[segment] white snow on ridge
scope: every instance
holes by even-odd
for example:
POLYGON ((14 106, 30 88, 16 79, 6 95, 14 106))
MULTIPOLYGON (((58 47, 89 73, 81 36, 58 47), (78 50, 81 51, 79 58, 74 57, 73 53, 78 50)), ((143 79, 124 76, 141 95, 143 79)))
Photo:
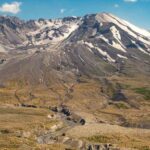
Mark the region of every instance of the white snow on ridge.
POLYGON ((110 45, 109 40, 102 35, 99 36, 95 38, 100 38, 101 39, 105 42, 111 46, 111 43, 110 45))
POLYGON ((115 60, 111 57, 110 56, 107 52, 104 51, 97 47, 94 48, 101 54, 106 57, 109 62, 115 62, 115 60))
POLYGON ((117 56, 124 59, 129 59, 127 57, 119 54, 117 54, 117 56))
POLYGON ((83 58, 79 55, 80 60, 83 62, 85 62, 83 58))
POLYGON ((117 43, 113 41, 113 42, 112 46, 118 49, 124 51, 122 52, 126 52, 125 47, 122 43, 121 41, 121 37, 120 32, 115 28, 117 27, 113 26, 110 28, 111 33, 112 33, 114 38, 115 38, 118 43, 117 43))
POLYGON ((149 41, 143 38, 144 37, 149 39, 150 40, 150 32, 147 31, 143 29, 141 29, 133 25, 122 19, 120 19, 117 17, 110 14, 103 13, 105 14, 101 14, 96 16, 97 20, 99 20, 99 22, 110 22, 115 24, 123 30, 127 32, 130 35, 138 40, 139 40, 148 45, 150 45, 150 41, 149 41))
POLYGON ((150 55, 150 53, 147 52, 137 44, 135 43, 137 42, 133 41, 131 42, 136 45, 138 50, 139 50, 144 53, 148 55, 150 55))
POLYGON ((147 37, 150 39, 150 32, 149 32, 134 25, 124 20, 122 21, 134 31, 139 34, 147 37))
MULTIPOLYGON (((41 21, 42 22, 36 21, 36 26, 37 24, 38 28, 36 31, 28 33, 29 37, 30 35, 32 39, 32 43, 36 45, 52 43, 53 42, 57 42, 61 41, 65 39, 74 31, 78 28, 78 24, 77 22, 66 23, 62 24, 64 23, 60 20, 57 20, 53 21, 53 22, 48 20, 44 20, 44 21, 45 22, 41 21), (66 28, 66 33, 65 31, 57 37, 55 36, 52 35, 55 34, 55 32, 57 32, 57 28, 59 30, 60 27, 64 26, 64 25, 68 26, 66 28), (41 38, 36 38, 36 34, 37 36, 39 33, 40 37, 41 38), (45 29, 48 28, 49 30, 45 29), (47 36, 48 34, 48 38, 47 36)), ((57 33, 58 34, 60 32, 57 33)))
POLYGON ((120 44, 113 41, 113 42, 111 46, 126 53, 126 50, 122 47, 122 43, 120 46, 120 44))
POLYGON ((113 42, 112 46, 118 49, 124 51, 122 52, 126 52, 125 47, 122 43, 121 41, 121 37, 120 33, 116 28, 115 26, 112 26, 110 29, 112 33, 114 38, 115 38, 118 43, 117 43, 113 41, 113 42))
POLYGON ((93 53, 93 50, 92 52, 91 47, 94 45, 89 44, 89 43, 82 40, 83 41, 78 41, 79 44, 83 44, 89 46, 87 47, 90 52, 93 53))
POLYGON ((125 47, 121 42, 117 40, 119 43, 116 43, 114 40, 112 44, 109 43, 109 40, 102 35, 101 34, 98 38, 102 39, 104 41, 110 46, 117 49, 122 51, 126 53, 125 47))
POLYGON ((91 43, 84 41, 84 44, 90 47, 90 48, 94 48, 94 45, 91 43))
MULTIPOLYGON (((126 53, 128 51, 125 50, 125 46, 122 44, 120 40, 121 40, 121 37, 119 31, 114 27, 116 26, 112 26, 110 29, 113 35, 113 36, 117 41, 118 42, 112 41, 112 44, 110 44, 108 39, 107 39, 102 35, 101 35, 97 38, 100 38, 106 42, 107 44, 113 47, 126 53)), ((150 55, 150 53, 147 52, 137 44, 136 43, 135 41, 130 41, 137 46, 137 50, 138 49, 142 52, 146 54, 150 55)), ((150 51, 150 50, 146 44, 145 43, 145 47, 147 47, 147 50, 150 51)))
POLYGON ((105 22, 113 22, 113 23, 122 25, 128 27, 135 32, 141 35, 150 39, 150 32, 146 31, 148 30, 142 29, 130 23, 123 19, 121 19, 111 14, 105 13, 101 15, 102 17, 102 21, 105 22))
POLYGON ((94 46, 93 44, 88 42, 84 42, 84 44, 90 47, 91 48, 92 48, 96 49, 99 53, 105 57, 106 57, 106 59, 110 62, 115 62, 115 61, 107 52, 102 50, 98 47, 94 46))
POLYGON ((112 26, 110 29, 110 30, 112 33, 115 39, 117 39, 119 42, 121 40, 121 36, 119 31, 117 30, 115 26, 112 26))
POLYGON ((137 48, 142 52, 148 55, 150 55, 150 53, 147 52, 138 45, 137 44, 137 48))

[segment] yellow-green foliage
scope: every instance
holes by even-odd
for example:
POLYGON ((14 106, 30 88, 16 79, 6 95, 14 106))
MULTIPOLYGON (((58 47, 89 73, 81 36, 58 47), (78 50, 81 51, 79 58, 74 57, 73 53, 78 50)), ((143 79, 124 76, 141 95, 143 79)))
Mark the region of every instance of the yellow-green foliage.
POLYGON ((136 93, 142 94, 143 95, 145 100, 150 100, 150 88, 144 87, 140 87, 142 88, 136 88, 134 89, 136 93))
POLYGON ((47 115, 51 113, 48 109, 43 109, 35 108, 37 109, 31 108, 26 108, 8 107, 0 107, 0 149, 19 149, 17 148, 23 149, 23 147, 27 147, 25 149, 37 148, 37 144, 36 137, 40 135, 41 134, 43 134, 49 130, 50 130, 51 126, 58 123, 58 121, 56 120, 52 120, 48 119, 47 115), (26 136, 23 135, 25 134, 26 136))
POLYGON ((128 106, 126 104, 122 103, 115 103, 115 106, 120 109, 128 109, 128 106))
POLYGON ((87 140, 89 141, 97 143, 109 143, 110 142, 110 138, 106 136, 100 135, 94 135, 96 136, 88 137, 87 140))

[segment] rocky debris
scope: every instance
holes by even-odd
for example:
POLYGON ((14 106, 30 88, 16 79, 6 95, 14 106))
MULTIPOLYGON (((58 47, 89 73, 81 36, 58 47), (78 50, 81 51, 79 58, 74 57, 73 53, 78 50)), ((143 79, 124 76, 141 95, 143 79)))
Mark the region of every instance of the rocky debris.
POLYGON ((18 131, 14 134, 16 134, 16 137, 29 138, 31 136, 31 132, 27 131, 18 131))
POLYGON ((37 108, 37 106, 33 105, 25 104, 21 104, 21 107, 25 107, 32 108, 37 108))
POLYGON ((59 112, 59 108, 55 106, 56 107, 50 107, 50 109, 54 112, 59 112))
POLYGON ((45 144, 46 143, 48 144, 61 143, 65 144, 68 148, 72 149, 73 147, 73 149, 84 150, 121 150, 115 146, 117 145, 107 144, 109 143, 103 144, 97 144, 99 143, 95 144, 90 143, 77 139, 73 139, 69 137, 65 136, 64 137, 62 136, 55 137, 51 136, 52 137, 45 137, 42 142, 41 138, 38 138, 38 142, 41 144, 45 144))
POLYGON ((54 114, 51 114, 47 115, 47 118, 52 119, 57 119, 58 117, 59 116, 54 114))
POLYGON ((65 17, 64 19, 63 17, 63 22, 68 22, 75 21, 81 19, 80 17, 65 17))
POLYGON ((55 132, 58 128, 58 126, 57 125, 53 125, 50 130, 52 131, 50 132, 55 132))
POLYGON ((70 121, 71 121, 77 124, 84 125, 86 124, 86 120, 75 114, 71 114, 73 115, 71 117, 67 117, 67 120, 70 121))
POLYGON ((49 131, 45 134, 37 138, 37 142, 40 144, 54 144, 59 143, 63 144, 67 146, 66 150, 76 149, 81 150, 121 150, 118 148, 116 148, 116 145, 108 144, 109 143, 104 144, 98 143, 94 144, 80 139, 77 139, 69 137, 66 133, 67 130, 76 125, 83 125, 86 123, 85 119, 82 118, 74 113, 66 106, 61 106, 57 107, 52 107, 51 110, 57 114, 48 115, 48 118, 52 119, 55 118, 61 118, 65 124, 67 123, 67 126, 65 127, 64 128, 62 123, 53 125, 49 131), (68 121, 73 122, 73 125, 72 123, 68 123, 68 121), (67 122, 66 120, 67 118, 67 122))
POLYGON ((54 125, 49 129, 51 130, 49 131, 54 132, 58 130, 63 127, 63 123, 61 121, 61 123, 54 125))
POLYGON ((81 125, 85 125, 86 122, 85 119, 81 119, 80 122, 81 125))
POLYGON ((71 122, 71 121, 77 124, 84 125, 85 125, 86 121, 85 119, 72 112, 71 111, 68 107, 63 105, 64 106, 57 107, 53 107, 50 109, 54 112, 62 114, 66 117, 66 120, 71 122))
POLYGON ((127 99, 128 98, 124 95, 125 94, 120 91, 118 91, 115 93, 114 94, 112 98, 112 100, 117 101, 126 101, 127 99))
POLYGON ((116 148, 116 145, 108 144, 96 144, 88 143, 84 141, 78 139, 74 139, 66 136, 52 136, 54 135, 50 136, 40 137, 37 139, 39 144, 49 144, 60 143, 65 144, 68 148, 72 149, 73 147, 73 149, 84 150, 121 150, 118 148, 116 148))
MULTIPOLYGON (((122 86, 118 83, 114 83, 106 78, 102 78, 101 81, 102 86, 100 90, 101 90, 101 93, 105 94, 110 97, 111 100, 116 101, 126 101, 127 99, 127 98, 123 92, 122 91, 122 86)), ((110 102, 109 102, 110 104, 112 103, 110 102)))
POLYGON ((21 137, 28 138, 32 135, 31 134, 30 132, 23 132, 22 135, 23 136, 21 137))
POLYGON ((110 144, 89 144, 88 146, 87 144, 86 150, 120 150, 120 148, 118 148, 114 145, 110 144))
POLYGON ((70 116, 71 114, 70 110, 66 107, 62 107, 62 108, 61 112, 65 114, 66 116, 70 116))
POLYGON ((42 136, 37 138, 37 142, 40 144, 53 144, 58 142, 58 141, 57 137, 53 136, 42 136))
POLYGON ((71 148, 83 149, 84 146, 85 148, 85 142, 81 141, 82 140, 73 139, 69 137, 67 137, 66 132, 67 130, 76 125, 84 125, 86 123, 85 119, 82 118, 74 113, 66 106, 58 106, 60 107, 55 107, 49 108, 55 113, 47 116, 50 119, 56 119, 56 118, 61 120, 61 123, 53 125, 48 132, 43 135, 42 135, 37 138, 37 142, 40 144, 47 144, 62 143, 70 147, 71 148), (64 123, 67 126, 63 126, 64 123))
POLYGON ((63 144, 67 145, 68 147, 77 149, 81 150, 85 148, 85 142, 81 141, 83 140, 72 139, 67 137, 66 139, 67 139, 63 144))
POLYGON ((52 107, 51 110, 58 113, 62 113, 67 116, 70 116, 71 114, 70 110, 68 110, 70 109, 66 107, 68 106, 63 106, 65 105, 57 107, 52 107))
POLYGON ((6 60, 7 59, 0 59, 0 64, 3 64, 6 60))

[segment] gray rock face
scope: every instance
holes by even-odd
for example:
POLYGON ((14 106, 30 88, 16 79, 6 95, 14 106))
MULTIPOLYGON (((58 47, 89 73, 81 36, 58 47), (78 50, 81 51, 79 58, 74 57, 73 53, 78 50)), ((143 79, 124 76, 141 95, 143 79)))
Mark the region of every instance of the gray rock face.
POLYGON ((120 150, 120 148, 116 148, 114 145, 110 144, 91 144, 87 145, 87 146, 86 150, 120 150))
POLYGON ((125 95, 120 91, 117 92, 113 95, 112 100, 117 101, 126 101, 127 99, 125 95))
POLYGON ((0 17, 0 41, 7 54, 8 62, 0 66, 0 83, 6 80, 17 79, 23 77, 31 83, 41 84, 46 84, 49 79, 53 81, 64 78, 67 80, 68 73, 77 80, 82 75, 93 76, 102 76, 115 74, 134 75, 138 73, 146 75, 150 75, 150 33, 131 24, 110 14, 105 13, 101 14, 97 14, 87 15, 81 18, 77 17, 69 17, 61 19, 51 20, 41 19, 37 20, 31 20, 26 22, 14 17, 0 17))
POLYGON ((7 59, 0 59, 0 64, 3 64, 6 60, 7 59))

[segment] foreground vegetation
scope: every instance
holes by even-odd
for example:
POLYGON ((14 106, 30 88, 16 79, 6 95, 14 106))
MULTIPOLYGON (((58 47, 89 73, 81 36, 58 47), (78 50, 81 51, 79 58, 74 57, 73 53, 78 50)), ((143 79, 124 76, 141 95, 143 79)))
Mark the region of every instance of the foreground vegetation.
POLYGON ((134 89, 136 93, 142 94, 143 95, 145 100, 150 100, 150 88, 146 87, 142 87, 140 88, 136 88, 134 89))
POLYGON ((55 124, 57 124, 57 120, 49 120, 47 116, 47 115, 51 113, 48 111, 50 110, 37 108, 38 109, 30 108, 26 108, 8 107, 0 107, 0 149, 9 149, 13 150, 20 149, 40 149, 48 147, 51 149, 59 149, 60 147, 63 148, 61 145, 57 144, 55 146, 53 145, 47 146, 49 145, 41 145, 37 144, 37 137, 42 134, 46 132, 55 124))

